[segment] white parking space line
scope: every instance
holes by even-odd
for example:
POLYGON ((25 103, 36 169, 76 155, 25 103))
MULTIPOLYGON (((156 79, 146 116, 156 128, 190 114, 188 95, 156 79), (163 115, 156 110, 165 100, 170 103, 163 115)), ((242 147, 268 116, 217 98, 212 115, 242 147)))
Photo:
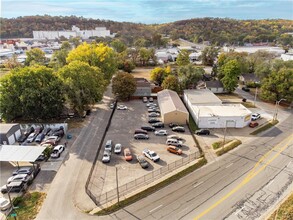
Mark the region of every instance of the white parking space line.
POLYGON ((155 208, 149 211, 150 213, 153 212, 163 206, 164 205, 160 205, 155 208))
POLYGON ((239 215, 237 214, 242 211, 244 208, 243 206, 241 209, 236 212, 235 211, 235 215, 239 215))
POLYGON ((271 185, 274 181, 274 179, 268 183, 267 186, 267 187, 271 185))
POLYGON ((230 164, 225 167, 226 168, 227 168, 233 165, 233 163, 230 164))
POLYGON ((193 186, 195 188, 202 184, 203 183, 205 182, 203 181, 202 181, 198 183, 193 186))

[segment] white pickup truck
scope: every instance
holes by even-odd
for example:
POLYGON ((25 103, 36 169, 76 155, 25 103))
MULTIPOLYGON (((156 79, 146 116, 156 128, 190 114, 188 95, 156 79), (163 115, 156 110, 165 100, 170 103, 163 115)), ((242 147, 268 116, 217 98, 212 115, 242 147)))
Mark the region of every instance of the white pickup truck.
POLYGON ((146 148, 146 149, 143 150, 143 154, 148 158, 155 162, 159 161, 160 159, 160 158, 155 152, 150 150, 146 148))

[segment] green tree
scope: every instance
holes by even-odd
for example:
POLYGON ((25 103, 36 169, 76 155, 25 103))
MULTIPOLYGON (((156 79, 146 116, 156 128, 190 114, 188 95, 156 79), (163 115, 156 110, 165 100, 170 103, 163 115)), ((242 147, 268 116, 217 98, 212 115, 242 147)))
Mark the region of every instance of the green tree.
POLYGON ((35 48, 33 49, 32 49, 26 52, 27 57, 25 61, 25 65, 27 66, 37 64, 44 65, 46 61, 45 53, 40 49, 39 48, 35 48))
POLYGON ((163 89, 169 89, 177 92, 178 93, 180 92, 180 88, 178 78, 176 76, 172 75, 168 75, 163 81, 162 86, 163 89))
POLYGON ((128 73, 131 73, 134 68, 135 70, 135 65, 131 60, 127 59, 126 60, 122 60, 120 63, 119 61, 118 68, 128 73))
POLYGON ((54 74, 52 70, 43 66, 32 66, 28 67, 22 68, 12 70, 9 74, 5 75, 0 81, 0 106, 3 119, 8 122, 20 117, 25 120, 30 120, 37 121, 41 119, 47 119, 59 116, 62 111, 64 99, 63 96, 63 85, 61 80, 54 74))
POLYGON ((195 88, 196 88, 197 83, 202 79, 203 74, 205 74, 205 72, 203 68, 201 67, 197 67, 191 64, 188 65, 179 67, 177 71, 178 73, 179 79, 182 89, 195 88))
POLYGON ((64 41, 64 43, 63 41, 60 49, 62 50, 63 49, 69 51, 72 49, 72 48, 69 42, 68 41, 64 41))
POLYGON ((203 65, 213 66, 214 64, 214 62, 218 55, 219 49, 213 46, 208 46, 207 48, 206 46, 202 52, 202 56, 201 54, 202 60, 203 65))
POLYGON ((159 84, 160 87, 162 83, 165 78, 169 75, 170 67, 165 68, 157 67, 155 68, 151 71, 151 80, 159 84))
POLYGON ((69 40, 70 44, 71 42, 75 48, 79 46, 80 45, 82 41, 81 41, 80 37, 71 37, 69 40))
POLYGON ((117 53, 121 53, 127 49, 127 47, 123 42, 118 39, 115 39, 115 40, 111 42, 111 45, 117 53))
POLYGON ((66 59, 68 63, 72 62, 73 61, 80 61, 88 63, 91 66, 99 67, 104 75, 104 79, 108 81, 112 78, 113 74, 117 71, 117 65, 116 54, 113 50, 113 49, 103 44, 91 44, 83 43, 73 50, 69 52, 67 59, 66 59))
POLYGON ((230 60, 222 66, 221 71, 222 72, 224 76, 221 80, 226 91, 230 92, 234 91, 237 87, 238 83, 238 77, 240 74, 240 70, 238 62, 235 60, 230 60))
POLYGON ((127 73, 117 73, 117 75, 113 78, 112 83, 112 90, 113 94, 117 96, 120 99, 124 100, 129 99, 132 94, 136 91, 136 81, 134 77, 131 74, 127 73))
POLYGON ((20 62, 18 62, 17 57, 17 55, 16 54, 12 54, 14 55, 10 58, 4 61, 4 66, 9 69, 11 70, 17 68, 17 67, 21 67, 22 66, 20 62))
POLYGON ((286 99, 287 102, 292 102, 293 100, 293 68, 287 68, 285 67, 278 70, 279 71, 274 70, 265 78, 263 79, 261 89, 261 97, 265 99, 265 100, 276 101, 281 99, 282 98, 286 99))
POLYGON ((187 65, 190 63, 189 56, 190 52, 189 54, 189 51, 185 50, 181 50, 177 57, 176 62, 178 66, 182 66, 187 65))
POLYGON ((57 71, 60 68, 66 65, 66 59, 69 53, 69 51, 65 49, 60 49, 62 50, 58 50, 54 52, 50 61, 49 66, 53 68, 53 69, 57 71))
POLYGON ((80 61, 72 61, 67 65, 62 68, 58 71, 58 74, 64 83, 65 95, 66 99, 75 111, 77 111, 79 115, 82 115, 85 110, 89 109, 89 107, 102 99, 103 93, 105 89, 105 83, 100 69, 96 67, 91 66, 87 63, 80 61))

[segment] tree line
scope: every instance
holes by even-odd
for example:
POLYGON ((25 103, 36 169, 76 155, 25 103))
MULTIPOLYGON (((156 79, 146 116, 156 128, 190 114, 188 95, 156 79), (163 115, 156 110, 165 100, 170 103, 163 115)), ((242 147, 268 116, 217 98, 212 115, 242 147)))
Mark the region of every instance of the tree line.
POLYGON ((226 44, 237 45, 242 45, 245 43, 257 43, 261 42, 276 43, 288 47, 293 47, 293 36, 285 33, 293 32, 293 24, 291 20, 275 19, 253 20, 239 20, 223 18, 200 18, 185 20, 163 24, 148 25, 139 23, 108 21, 110 20, 89 19, 81 17, 71 16, 52 16, 46 15, 42 16, 27 16, 9 19, 5 18, 1 18, 1 34, 2 38, 24 37, 32 37, 33 30, 70 30, 72 25, 76 25, 82 29, 93 29, 98 26, 104 26, 111 30, 111 32, 116 33, 116 37, 122 41, 129 47, 137 43, 144 47, 150 46, 157 47, 163 46, 167 42, 162 36, 169 36, 174 40, 180 38, 188 40, 195 43, 201 43, 208 40, 211 44, 220 45, 226 44))

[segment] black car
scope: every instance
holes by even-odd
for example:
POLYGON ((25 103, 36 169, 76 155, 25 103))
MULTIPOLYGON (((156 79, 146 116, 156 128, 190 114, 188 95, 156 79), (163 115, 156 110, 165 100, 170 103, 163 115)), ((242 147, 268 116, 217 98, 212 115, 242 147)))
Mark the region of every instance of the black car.
POLYGON ((156 108, 152 108, 148 109, 149 114, 151 112, 155 112, 160 113, 160 110, 156 108))
POLYGON ((206 129, 202 129, 195 132, 197 133, 195 134, 200 135, 210 135, 210 131, 206 129))
POLYGON ((23 134, 19 137, 17 141, 20 143, 22 143, 26 140, 29 135, 35 131, 34 127, 30 127, 28 128, 27 128, 23 134))
POLYGON ((55 130, 54 131, 52 135, 53 136, 63 137, 64 135, 64 130, 63 126, 59 126, 61 127, 55 130))
POLYGON ((134 139, 149 139, 149 136, 145 134, 135 134, 134 137, 134 139))
POLYGON ((248 92, 251 90, 247 87, 242 87, 242 90, 248 92))
POLYGON ((175 123, 170 123, 169 126, 171 128, 178 126, 180 125, 175 123))
POLYGON ((149 118, 148 122, 150 123, 154 123, 161 122, 161 120, 157 118, 149 118))
POLYGON ((175 126, 177 127, 173 127, 172 130, 172 131, 179 132, 185 132, 185 128, 181 126, 175 126))
POLYGON ((152 123, 151 125, 156 128, 164 128, 164 123, 160 122, 156 122, 158 123, 152 123))
POLYGON ((149 126, 142 126, 141 129, 147 131, 155 131, 155 127, 149 126))

